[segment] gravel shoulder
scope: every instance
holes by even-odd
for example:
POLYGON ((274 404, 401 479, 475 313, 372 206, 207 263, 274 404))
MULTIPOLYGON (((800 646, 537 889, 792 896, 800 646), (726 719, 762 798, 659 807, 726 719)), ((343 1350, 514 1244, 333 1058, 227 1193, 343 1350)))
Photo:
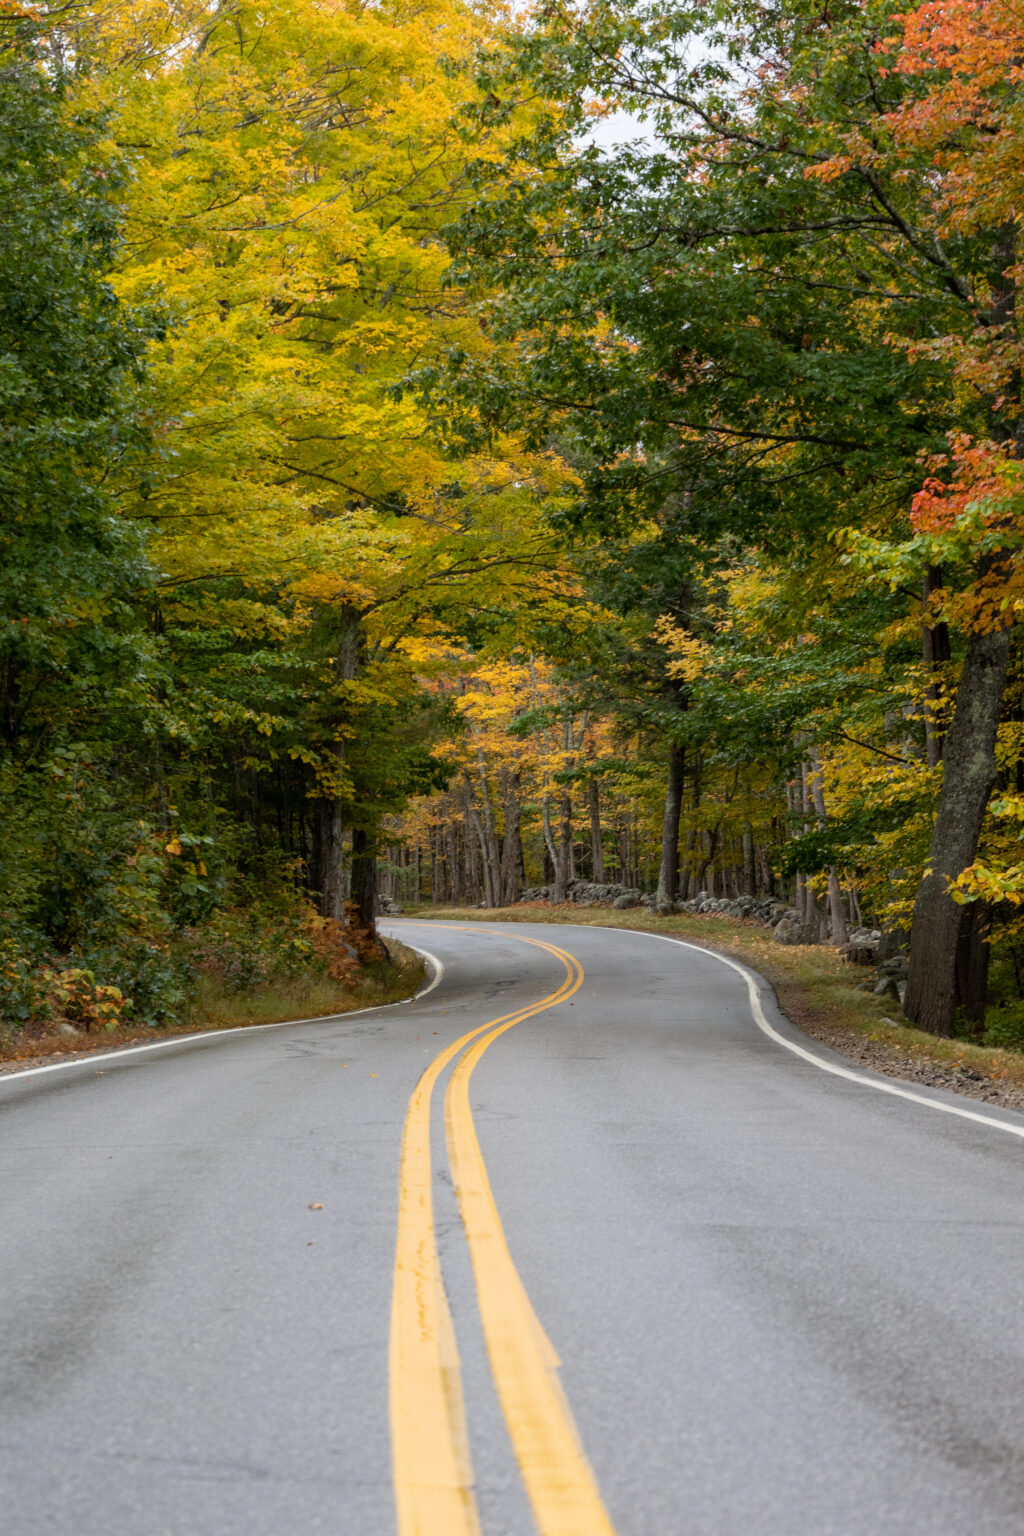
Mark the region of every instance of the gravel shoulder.
MULTIPOLYGON (((1010 1081, 991 1077, 964 1064, 952 1063, 921 1054, 913 1054, 884 1040, 814 1018, 809 1013, 783 1001, 782 994, 786 989, 776 986, 783 1012, 805 1033, 849 1059, 854 1064, 884 1075, 910 1081, 918 1085, 938 1088, 970 1098, 1013 1109, 1024 1109, 1024 1088, 1010 1081)), ((883 1018, 882 1023, 896 1030, 903 1028, 897 1021, 883 1018)))

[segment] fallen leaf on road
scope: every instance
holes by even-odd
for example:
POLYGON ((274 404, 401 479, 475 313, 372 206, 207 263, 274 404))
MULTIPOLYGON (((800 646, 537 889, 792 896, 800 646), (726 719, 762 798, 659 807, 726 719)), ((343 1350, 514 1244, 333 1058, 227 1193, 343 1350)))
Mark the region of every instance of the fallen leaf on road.
POLYGON ((308 1209, 313 1210, 322 1210, 324 1206, 320 1203, 311 1203, 308 1207, 308 1209))

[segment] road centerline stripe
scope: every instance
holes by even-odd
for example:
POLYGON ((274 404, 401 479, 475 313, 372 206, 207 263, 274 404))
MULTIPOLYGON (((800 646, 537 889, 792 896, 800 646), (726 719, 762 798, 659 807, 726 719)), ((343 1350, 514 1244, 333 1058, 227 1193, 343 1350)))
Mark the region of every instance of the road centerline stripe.
MULTIPOLYGON (((558 1358, 540 1323, 510 1253, 474 1125, 468 1089, 474 1069, 491 1044, 520 1020, 500 1021, 466 1050, 452 1073, 444 1102, 449 1160, 476 1281, 479 1308, 492 1372, 513 1447, 540 1536, 614 1536, 614 1532, 557 1374, 558 1358)), ((567 951, 518 935, 514 936, 556 954, 566 966, 567 980, 561 1002, 576 993, 584 979, 583 967, 567 951)))
POLYGON ((472 1029, 440 1052, 422 1075, 410 1099, 403 1130, 399 1175, 399 1206, 393 1282, 389 1363, 393 1472, 399 1536, 479 1536, 480 1529, 473 1489, 456 1339, 442 1277, 434 1227, 430 1133, 432 1091, 440 1075, 465 1046, 495 1026, 506 1028, 561 1001, 568 994, 569 979, 538 1002, 472 1029))

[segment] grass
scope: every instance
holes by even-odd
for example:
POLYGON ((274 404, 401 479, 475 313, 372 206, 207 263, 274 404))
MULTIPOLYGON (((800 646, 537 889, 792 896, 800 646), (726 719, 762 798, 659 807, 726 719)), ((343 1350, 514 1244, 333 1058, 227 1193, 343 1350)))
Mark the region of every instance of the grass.
POLYGON ((390 938, 387 944, 393 960, 367 966, 360 987, 348 989, 319 973, 267 982, 243 992, 228 990, 218 978, 201 976, 192 1010, 198 1027, 233 1027, 329 1015, 401 1001, 416 991, 424 978, 425 966, 422 958, 390 938))
POLYGON ((845 1031, 934 1065, 965 1071, 1024 1089, 1024 1052, 937 1037, 891 1018, 895 1002, 858 989, 872 971, 848 964, 829 946, 784 946, 773 943, 769 931, 759 925, 723 916, 676 915, 663 917, 641 908, 623 911, 528 902, 511 908, 490 910, 459 908, 406 907, 406 914, 412 917, 504 922, 546 922, 658 932, 686 939, 750 964, 774 986, 784 1013, 798 1026, 826 1039, 830 1033, 845 1031))
POLYGON ((247 990, 231 990, 218 978, 201 974, 189 1014, 180 1025, 164 1031, 140 1025, 65 1034, 49 1030, 0 1031, 0 1062, 33 1062, 47 1057, 109 1050, 139 1043, 205 1031, 330 1016, 405 1000, 418 990, 426 973, 422 958, 390 937, 387 942, 391 959, 367 966, 358 987, 345 987, 313 969, 296 977, 273 979, 247 990))

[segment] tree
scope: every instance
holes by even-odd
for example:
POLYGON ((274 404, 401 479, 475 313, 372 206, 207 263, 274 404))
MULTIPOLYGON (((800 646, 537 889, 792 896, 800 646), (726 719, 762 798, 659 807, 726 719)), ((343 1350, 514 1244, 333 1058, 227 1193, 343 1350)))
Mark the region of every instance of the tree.
POLYGON ((145 351, 156 330, 152 315, 119 303, 105 278, 120 240, 118 199, 123 195, 125 166, 102 146, 103 124, 93 116, 68 112, 67 81, 42 70, 40 41, 31 20, 7 17, 0 35, 0 188, 5 214, 0 232, 0 488, 5 509, 0 534, 0 603, 5 620, 0 637, 0 716, 4 751, 12 758, 41 757, 60 729, 74 730, 118 683, 133 644, 117 624, 132 596, 151 579, 138 532, 118 514, 117 492, 143 461, 149 443, 133 409, 145 351))
MULTIPOLYGON (((950 149, 927 105, 936 89, 957 102, 959 85, 946 87, 950 58, 902 49, 892 5, 726 5, 710 11, 626 2, 576 12, 552 6, 514 49, 514 65, 493 66, 493 99, 507 104, 531 89, 560 106, 508 162, 506 184, 481 173, 486 195, 462 220, 454 240, 464 275, 503 293, 489 315, 507 362, 502 377, 456 354, 441 389, 473 407, 464 431, 524 416, 538 442, 553 430, 590 458, 576 526, 621 528, 674 493, 678 536, 712 545, 724 535, 781 558, 792 545, 824 547, 845 528, 901 542, 913 535, 909 514, 925 457, 934 463, 952 432, 992 437, 1018 419, 1006 220, 980 207, 948 238, 952 207, 962 211, 964 165, 992 136, 975 119, 979 90, 968 93, 967 134, 950 149), (609 155, 576 143, 594 96, 648 117, 657 136, 609 155), (686 44, 702 36, 700 62, 687 63, 686 44)), ((907 1005, 926 1028, 948 1031, 954 1004, 955 903, 944 882, 924 879, 912 968, 938 977, 925 1005, 912 979, 907 1005)), ((971 772, 955 751, 948 756, 935 833, 947 877, 972 861, 995 764, 987 750, 985 772, 971 772)), ((989 653, 1006 655, 1004 630, 965 625, 962 706, 992 743, 1001 700, 998 685, 971 696, 989 653)), ((1015 74, 1006 89, 998 64, 984 75, 985 111, 996 97, 1010 124, 1018 110, 1015 74)), ((943 589, 950 598, 993 580, 980 566, 943 589)), ((987 170, 967 179, 972 188, 991 189, 997 178, 987 170)), ((993 156, 1006 158, 1009 133, 993 156)))
POLYGON ((150 723, 149 693, 159 661, 134 622, 134 604, 152 590, 154 576, 139 531, 121 515, 123 497, 151 468, 149 432, 137 409, 146 349, 161 327, 152 309, 120 303, 106 278, 120 245, 125 161, 108 150, 102 119, 73 107, 65 73, 46 67, 46 36, 34 18, 9 9, 0 20, 0 385, 0 814, 0 909, 3 913, 0 988, 45 953, 145 933, 154 902, 151 888, 121 879, 121 861, 145 842, 131 809, 116 796, 117 758, 128 738, 144 734, 150 723))
MULTIPOLYGON (((466 65, 483 33, 479 17, 446 0, 412 14, 299 1, 275 8, 272 27, 262 7, 245 4, 210 8, 193 0, 171 7, 127 0, 73 14, 66 50, 79 61, 79 93, 109 110, 113 135, 135 162, 119 290, 134 297, 162 291, 176 318, 172 337, 153 354, 150 411, 166 446, 164 471, 134 506, 160 568, 160 626, 173 625, 179 656, 198 666, 190 677, 179 669, 176 743, 188 743, 182 712, 246 730, 263 771, 282 756, 299 760, 319 810, 307 852, 325 916, 343 918, 349 874, 343 862, 350 837, 373 845, 376 821, 366 810, 378 798, 363 732, 380 730, 375 757, 391 762, 387 722, 415 702, 417 683, 403 656, 417 629, 470 624, 474 603, 493 605, 499 579, 511 593, 519 571, 543 583, 556 543, 537 523, 536 506, 557 484, 555 465, 515 446, 458 464, 412 399, 398 400, 395 388, 410 366, 454 342, 481 351, 488 344, 456 295, 443 289, 448 258, 436 231, 465 199, 466 142, 457 125, 466 65), (355 752, 363 764, 361 785, 350 767, 355 752)), ((363 916, 372 918, 372 856, 365 854, 363 916)))

